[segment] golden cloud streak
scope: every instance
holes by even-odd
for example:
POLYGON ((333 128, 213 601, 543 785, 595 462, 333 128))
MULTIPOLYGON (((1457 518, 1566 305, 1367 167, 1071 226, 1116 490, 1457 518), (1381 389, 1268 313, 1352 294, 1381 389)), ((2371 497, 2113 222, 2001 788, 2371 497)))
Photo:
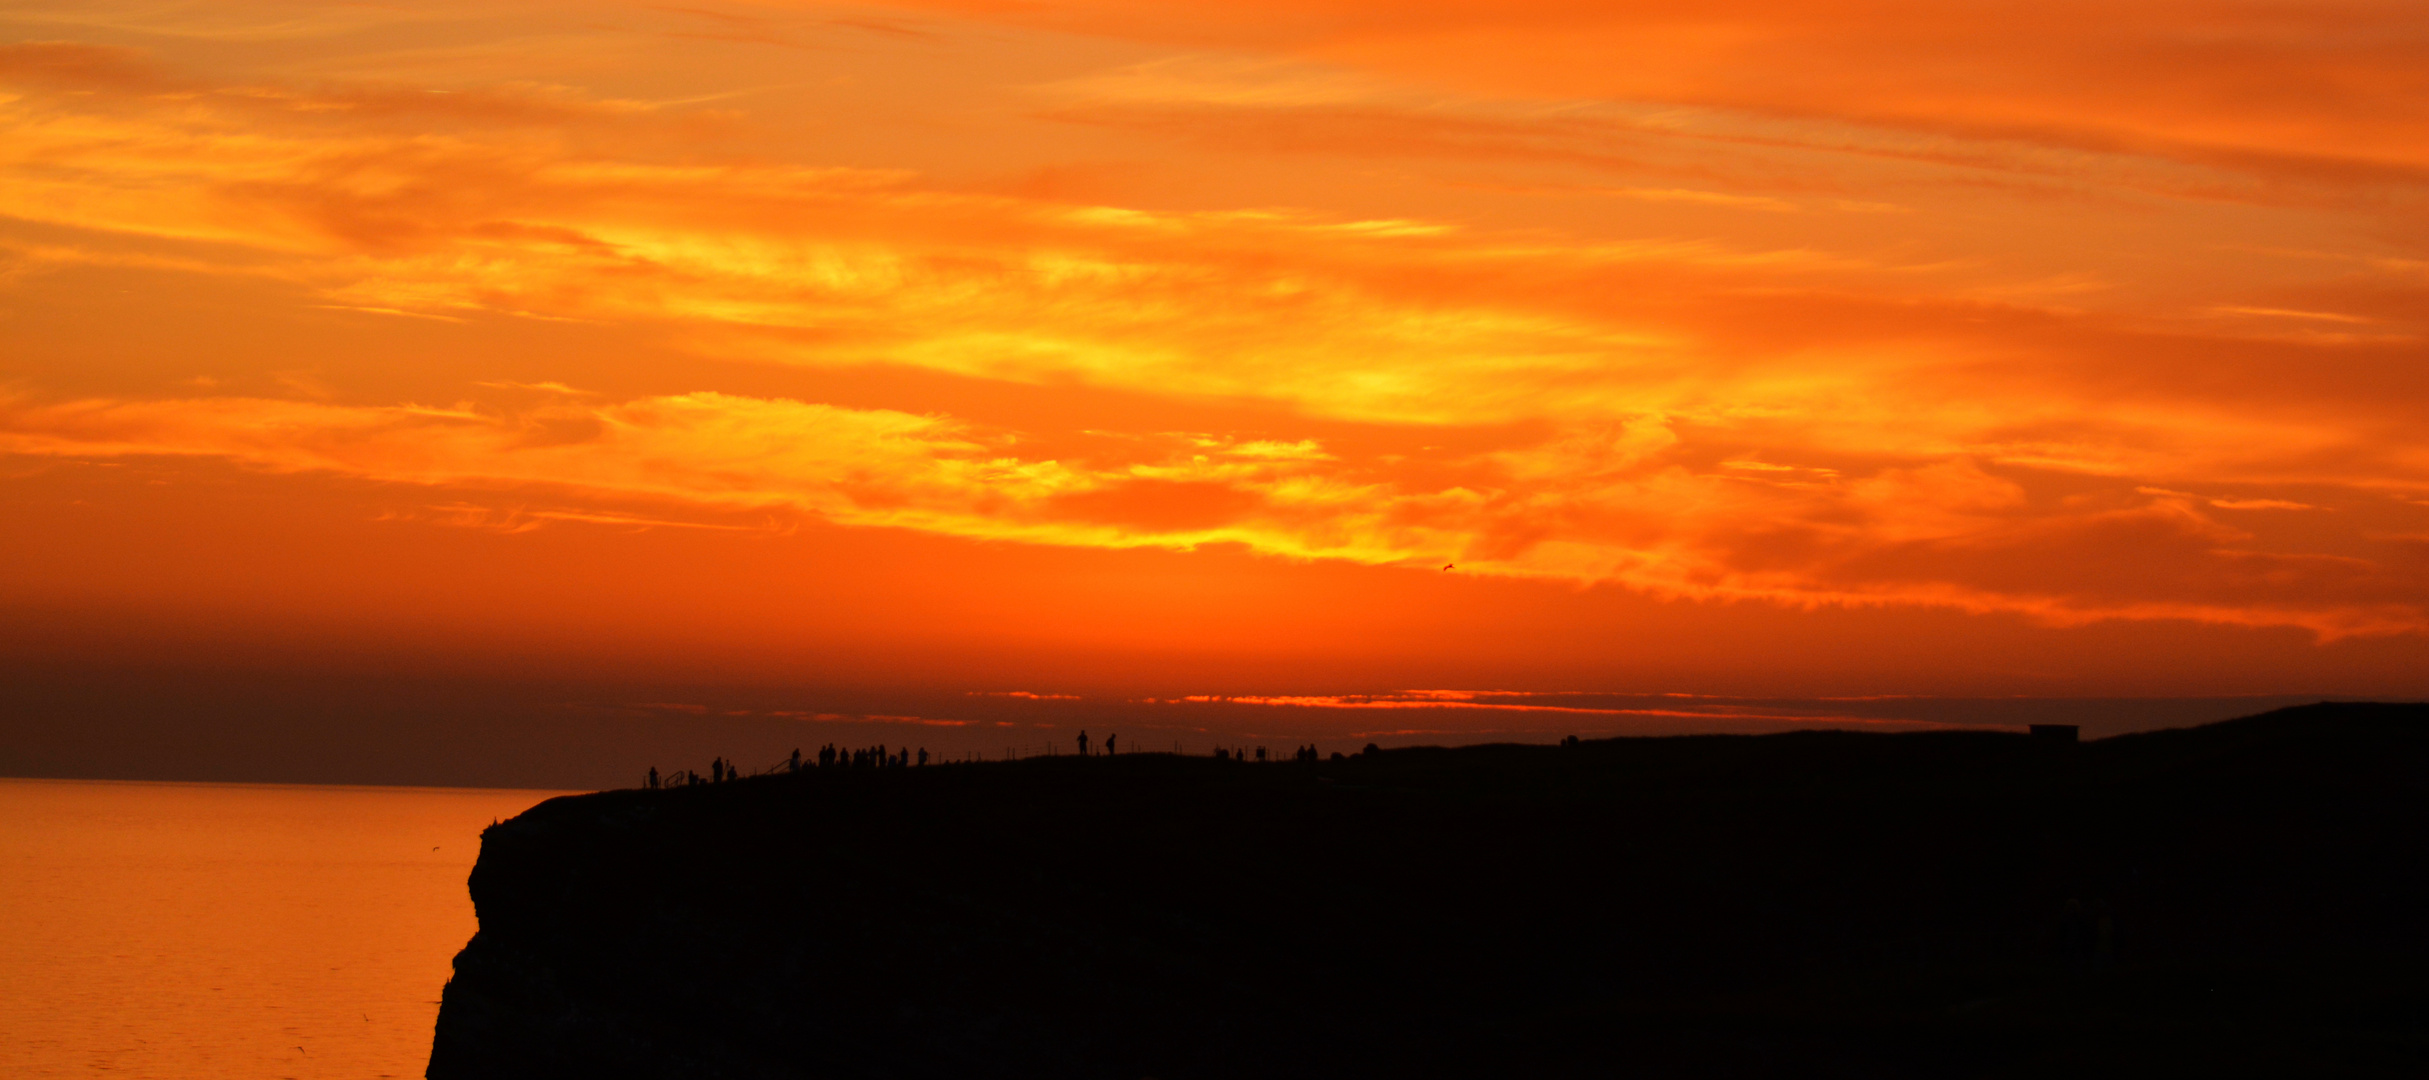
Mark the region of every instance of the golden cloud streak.
MULTIPOLYGON (((1088 547, 1242 545, 1270 555, 1422 568, 1450 559, 1464 573, 1624 586, 1666 596, 1826 605, 1918 604, 2021 614, 2061 626, 2113 618, 2187 619, 2251 626, 2300 626, 2325 637, 2415 631, 2429 624, 2420 576, 2358 558, 2248 551, 2246 534, 2208 519, 2173 492, 2141 505, 2086 511, 2034 506, 2018 484, 1963 463, 1884 472, 1858 480, 1749 484, 1727 467, 1698 472, 1671 461, 1579 467, 1575 448, 1472 462, 1492 486, 1420 488, 1385 465, 1318 454, 1204 454, 1196 444, 1162 457, 1084 467, 1012 454, 1018 440, 937 417, 708 393, 598 405, 568 398, 512 413, 412 406, 365 408, 262 399, 8 403, 0 409, 0 451, 71 456, 210 455, 280 472, 311 471, 472 491, 542 487, 579 496, 729 510, 785 510, 848 525, 910 528, 964 537, 1088 547)), ((472 503, 444 510, 459 524, 521 532, 555 520, 641 528, 695 524, 612 509, 486 510, 472 503)), ((1622 433, 1616 453, 1657 441, 1622 433)))
MULTIPOLYGON (((2174 105, 2098 121, 2054 83, 2003 94, 1967 82, 1950 114, 1890 108, 1876 82, 1830 91, 1840 113, 1816 118, 1787 106, 1844 55, 1742 94, 1688 85, 1711 52, 1774 56, 1821 31, 1784 6, 1730 16, 1763 32, 1611 88, 1575 63, 1537 74, 1481 64, 1445 81, 1502 93, 1413 92, 1395 79, 1460 25, 1537 42, 1594 12, 1455 10, 1394 41, 1353 4, 1255 64, 1172 58, 1027 87, 1049 123, 1170 135, 1289 165, 1323 156, 1467 169, 1440 187, 1523 201, 1592 193, 1662 227, 1557 229, 1532 218, 1065 198, 893 168, 799 163, 717 142, 735 117, 537 84, 441 87, 201 76, 123 49, 57 42, 0 48, 0 282, 99 268, 279 284, 315 306, 438 321, 473 334, 502 316, 645 331, 700 356, 820 369, 906 368, 982 386, 1080 386, 1197 408, 1257 402, 1278 429, 1174 438, 1129 430, 1130 449, 1087 459, 1035 449, 1066 433, 997 427, 912 409, 850 408, 760 394, 581 395, 580 363, 518 408, 65 392, 75 360, 30 366, 0 407, 0 450, 49 456, 193 456, 447 490, 442 519, 477 528, 705 526, 684 513, 745 510, 975 538, 1097 548, 1239 544, 1269 555, 1629 588, 1663 596, 1797 605, 1928 605, 2069 624, 2131 618, 2306 629, 2322 638, 2429 630, 2429 562, 2415 548, 2429 456, 2418 437, 2422 262, 2355 242, 2298 276, 2258 242, 2224 256, 2211 215, 2267 235, 2309 230, 2328 210, 2420 193, 2411 152, 2369 149, 2380 119, 2329 108, 2316 140, 2291 115, 2207 119, 2166 138, 2174 105), (2094 249, 2149 216, 2148 244, 2193 283, 2116 285, 2126 259, 2076 265, 2044 248, 2094 249), (1947 213, 1951 192, 1998 201, 2006 216, 1947 213), (479 494, 542 494, 546 509, 488 509, 479 494), (1959 239, 1920 244, 1924 220, 1959 239)), ((1232 42, 1240 26, 1044 4, 1032 16, 1140 39, 1232 42)), ((1628 20, 1594 15, 1588 37, 1608 43, 1628 20)), ((2369 63, 2366 82, 2403 85, 2400 66, 2369 63)))

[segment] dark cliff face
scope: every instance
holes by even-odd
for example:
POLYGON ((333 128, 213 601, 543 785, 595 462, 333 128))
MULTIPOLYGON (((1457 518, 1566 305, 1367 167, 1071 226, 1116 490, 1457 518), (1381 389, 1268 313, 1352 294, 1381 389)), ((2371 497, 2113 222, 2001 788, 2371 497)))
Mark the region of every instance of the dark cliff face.
POLYGON ((481 923, 446 990, 429 1073, 435 1080, 566 1077, 1096 1077, 1486 1075, 2032 1075, 2104 1064, 2166 1075, 2419 1074, 2429 1041, 2416 972, 2429 947, 2429 877, 2422 860, 2429 708, 2335 706, 2069 747, 1992 733, 1719 737, 1391 752, 1341 762, 1244 764, 1153 755, 785 775, 698 788, 558 798, 488 832, 471 884, 481 923))

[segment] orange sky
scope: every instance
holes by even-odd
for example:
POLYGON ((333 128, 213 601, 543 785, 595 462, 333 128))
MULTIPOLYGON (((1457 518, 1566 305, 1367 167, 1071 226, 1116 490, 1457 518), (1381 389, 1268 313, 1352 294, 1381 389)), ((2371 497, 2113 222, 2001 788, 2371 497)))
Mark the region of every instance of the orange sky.
POLYGON ((240 653, 491 671, 654 673, 692 681, 1285 698, 1428 688, 1783 694, 2429 694, 2429 18, 2416 2, 1242 2, 1204 7, 1028 0, 849 5, 780 2, 30 3, 0 13, 0 598, 22 655, 235 664, 240 653))

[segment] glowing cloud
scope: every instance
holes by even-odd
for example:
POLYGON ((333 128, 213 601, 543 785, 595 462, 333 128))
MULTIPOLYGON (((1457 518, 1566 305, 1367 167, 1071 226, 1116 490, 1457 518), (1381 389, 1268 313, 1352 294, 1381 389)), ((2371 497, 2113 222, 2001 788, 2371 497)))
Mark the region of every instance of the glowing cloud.
POLYGON ((2429 445, 2419 439, 2429 268, 2420 14, 2404 4, 2061 6, 2018 20, 2005 4, 1884 3, 1818 14, 1801 5, 1241 4, 1210 12, 1053 2, 1018 6, 737 4, 704 9, 518 7, 336 15, 241 3, 167 27, 98 9, 21 11, 0 51, 0 291, 101 319, 1 323, 0 452, 32 458, 197 459, 427 488, 414 520, 512 534, 547 528, 780 532, 806 520, 1081 549, 1238 547, 1278 558, 1632 590, 1666 598, 2016 613, 2051 627, 2120 619, 2305 630, 2319 640, 2429 632, 2429 445), (224 350, 134 338, 122 322, 178 319, 228 340, 306 313, 330 321, 224 350), (331 61, 312 52, 371 26, 422 44, 331 61), (244 62, 194 42, 265 42, 244 62))

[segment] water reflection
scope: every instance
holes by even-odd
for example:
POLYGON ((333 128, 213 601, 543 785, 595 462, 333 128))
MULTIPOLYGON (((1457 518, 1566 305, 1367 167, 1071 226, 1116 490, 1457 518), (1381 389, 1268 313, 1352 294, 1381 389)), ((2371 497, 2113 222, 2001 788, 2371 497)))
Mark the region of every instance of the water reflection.
POLYGON ((476 928, 465 886, 482 828, 554 794, 526 791, 0 780, 0 907, 10 927, 0 938, 0 1075, 17 1078, 110 1075, 169 1079, 419 1077, 450 961, 476 928))

